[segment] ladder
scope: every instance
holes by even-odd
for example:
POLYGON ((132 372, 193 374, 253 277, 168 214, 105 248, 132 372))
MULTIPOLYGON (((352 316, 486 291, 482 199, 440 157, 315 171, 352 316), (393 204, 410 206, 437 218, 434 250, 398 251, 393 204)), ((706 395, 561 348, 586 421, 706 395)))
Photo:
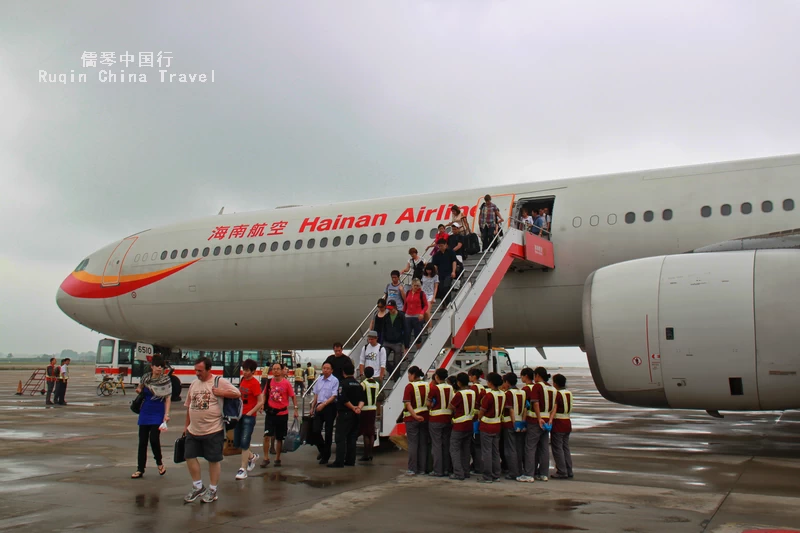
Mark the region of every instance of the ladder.
POLYGON ((46 389, 45 385, 46 371, 45 369, 35 369, 22 388, 22 394, 28 393, 33 397, 36 393, 45 394, 46 389))
POLYGON ((380 390, 383 396, 382 408, 379 413, 380 437, 403 434, 405 427, 399 420, 403 409, 402 395, 408 382, 407 370, 411 365, 418 366, 425 374, 433 366, 444 348, 446 352, 437 367, 448 369, 474 329, 487 329, 493 327, 493 315, 492 298, 497 288, 514 261, 522 262, 549 269, 554 267, 553 246, 550 241, 515 228, 507 228, 505 236, 498 234, 484 252, 465 261, 464 269, 452 285, 446 297, 440 302, 427 323, 388 377, 380 390), (422 343, 422 338, 430 326, 431 332, 422 343), (421 342, 421 347, 417 351, 416 344, 421 342))

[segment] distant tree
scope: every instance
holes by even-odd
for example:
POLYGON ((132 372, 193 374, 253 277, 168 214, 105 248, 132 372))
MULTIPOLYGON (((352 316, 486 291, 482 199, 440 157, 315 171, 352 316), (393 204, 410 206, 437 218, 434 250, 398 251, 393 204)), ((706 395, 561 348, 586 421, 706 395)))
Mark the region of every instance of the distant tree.
POLYGON ((13 354, 12 353, 8 353, 7 357, 8 359, 12 359, 13 358, 13 354))

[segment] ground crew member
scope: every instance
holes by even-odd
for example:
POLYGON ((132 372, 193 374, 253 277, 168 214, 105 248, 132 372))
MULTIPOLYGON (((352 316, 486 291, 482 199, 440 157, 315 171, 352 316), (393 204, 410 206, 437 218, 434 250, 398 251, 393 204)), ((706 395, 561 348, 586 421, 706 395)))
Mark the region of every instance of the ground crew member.
POLYGON ((557 472, 550 477, 554 479, 565 479, 573 477, 572 461, 569 445, 569 439, 572 427, 570 417, 573 406, 573 400, 572 393, 566 389, 566 379, 562 374, 553 375, 553 383, 557 392, 555 406, 551 413, 553 422, 551 440, 552 450, 557 472))
POLYGON ((403 399, 405 408, 404 415, 408 445, 408 466, 407 475, 423 474, 427 471, 428 445, 429 434, 428 427, 428 411, 426 400, 429 390, 428 383, 423 382, 422 378, 424 374, 418 366, 413 366, 408 369, 408 383, 405 388, 403 399))
POLYGON ((337 399, 336 446, 336 452, 335 461, 327 466, 331 468, 342 468, 346 466, 355 466, 356 452, 356 443, 359 432, 359 416, 365 402, 365 395, 360 383, 354 377, 355 369, 351 360, 342 367, 343 379, 340 383, 337 399))
POLYGON ((452 430, 450 444, 450 453, 453 469, 453 473, 449 479, 462 480, 470 477, 470 445, 473 434, 473 411, 475 406, 476 394, 470 387, 469 377, 466 373, 462 372, 456 376, 458 391, 454 392, 448 408, 452 411, 452 430))
POLYGON ((50 358, 50 362, 46 370, 46 387, 47 391, 46 398, 46 405, 53 405, 53 402, 51 400, 52 394, 58 378, 57 377, 58 373, 56 363, 56 358, 50 358))
POLYGON ((309 363, 308 361, 306 369, 306 374, 307 384, 309 388, 311 387, 315 379, 315 373, 316 375, 315 368, 310 361, 309 363))
POLYGON ((545 425, 552 407, 553 396, 547 392, 554 389, 545 384, 549 376, 543 367, 537 367, 534 371, 529 368, 522 369, 521 375, 523 380, 526 384, 527 424, 525 452, 523 474, 517 481, 531 482, 535 480, 547 481, 547 474, 541 474, 541 462, 544 462, 544 473, 549 467, 549 452, 542 456, 538 448, 543 445, 547 446, 549 439, 545 425))
POLYGON ((499 374, 492 372, 487 377, 487 384, 488 388, 481 401, 480 412, 480 431, 483 472, 483 477, 478 479, 478 482, 491 483, 500 479, 501 471, 499 445, 502 417, 505 405, 505 393, 498 388, 504 383, 499 374))
POLYGON ((376 430, 375 426, 377 409, 377 400, 379 389, 379 382, 374 377, 374 368, 367 366, 364 370, 365 381, 360 382, 365 394, 365 400, 359 419, 360 433, 364 438, 364 445, 365 451, 364 456, 359 460, 364 461, 371 461, 373 458, 373 448, 376 430))
POLYGON ((304 378, 304 371, 299 362, 294 370, 294 389, 296 395, 303 395, 305 383, 304 378))
POLYGON ((54 397, 54 403, 58 405, 67 405, 65 399, 65 395, 67 387, 68 377, 68 366, 70 362, 70 358, 64 358, 61 362, 58 372, 57 379, 55 386, 54 397))
POLYGON ((524 391, 516 388, 517 376, 511 372, 504 376, 501 388, 505 393, 506 397, 503 421, 503 439, 504 453, 508 471, 506 479, 513 480, 522 475, 522 467, 525 443, 525 406, 526 396, 524 391))
POLYGON ((546 400, 543 406, 540 404, 541 417, 545 431, 539 440, 536 452, 536 460, 535 479, 538 481, 548 481, 550 456, 550 448, 549 443, 550 433, 552 426, 551 412, 555 405, 556 397, 556 391, 548 382, 551 376, 547 372, 544 367, 537 367, 534 371, 536 383, 535 386, 542 389, 546 400))
POLYGON ((483 371, 478 368, 473 368, 469 370, 470 389, 475 393, 475 406, 473 412, 473 417, 474 427, 473 436, 470 447, 470 451, 472 460, 472 468, 471 473, 478 475, 483 472, 482 463, 482 455, 480 449, 481 440, 478 434, 479 418, 479 413, 480 403, 485 393, 485 387, 480 383, 480 379, 483 375, 483 371))
POLYGON ((435 477, 447 477, 451 471, 450 449, 451 427, 452 412, 449 406, 453 393, 453 387, 446 382, 448 375, 444 368, 439 368, 435 372, 427 401, 430 415, 429 423, 433 460, 433 471, 435 477))

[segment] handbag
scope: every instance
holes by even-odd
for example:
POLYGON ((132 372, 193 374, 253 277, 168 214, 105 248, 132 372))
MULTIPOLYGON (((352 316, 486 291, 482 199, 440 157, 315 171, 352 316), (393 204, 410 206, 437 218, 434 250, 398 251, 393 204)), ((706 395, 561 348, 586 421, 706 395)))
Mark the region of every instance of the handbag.
POLYGON ((140 415, 141 408, 145 398, 144 390, 137 395, 135 399, 131 401, 130 407, 133 412, 140 415))
POLYGON ((174 452, 173 461, 177 464, 185 462, 185 443, 186 439, 185 435, 183 435, 176 440, 174 446, 174 452))
POLYGON ((284 440, 283 447, 283 452, 294 452, 300 447, 302 443, 301 441, 298 420, 295 418, 293 423, 286 436, 284 440))

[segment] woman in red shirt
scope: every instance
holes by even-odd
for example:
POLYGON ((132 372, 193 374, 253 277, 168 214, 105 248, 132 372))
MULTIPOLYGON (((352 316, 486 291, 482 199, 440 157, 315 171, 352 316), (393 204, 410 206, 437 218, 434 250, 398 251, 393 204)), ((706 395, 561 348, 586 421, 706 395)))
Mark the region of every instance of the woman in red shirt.
MULTIPOLYGON (((405 311, 408 328, 407 329, 410 333, 409 343, 419 335, 423 329, 425 314, 429 307, 427 296, 421 289, 422 285, 419 279, 412 280, 412 291, 406 295, 405 311)), ((418 351, 421 347, 421 338, 416 345, 418 351)))

